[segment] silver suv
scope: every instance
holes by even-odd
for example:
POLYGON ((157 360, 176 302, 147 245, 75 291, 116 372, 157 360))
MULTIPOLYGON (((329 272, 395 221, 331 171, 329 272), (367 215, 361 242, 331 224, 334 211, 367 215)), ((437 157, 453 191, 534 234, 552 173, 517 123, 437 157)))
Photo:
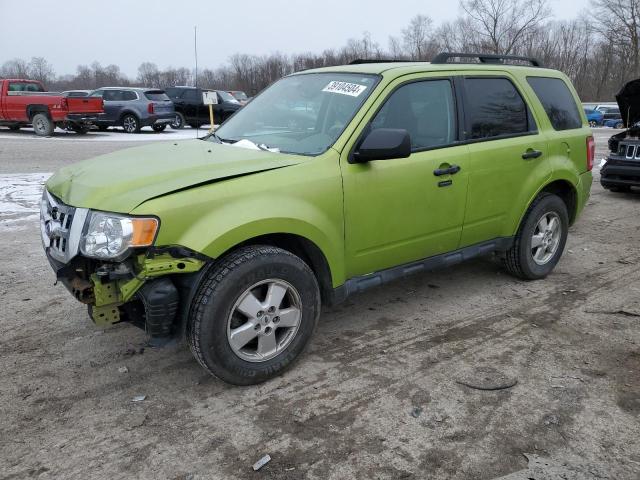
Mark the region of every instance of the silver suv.
POLYGON ((92 92, 89 96, 102 97, 104 104, 104 114, 100 116, 98 120, 94 122, 102 132, 112 126, 121 126, 126 133, 138 133, 142 127, 151 126, 154 131, 161 132, 176 119, 173 103, 163 90, 139 88, 104 87, 92 92))

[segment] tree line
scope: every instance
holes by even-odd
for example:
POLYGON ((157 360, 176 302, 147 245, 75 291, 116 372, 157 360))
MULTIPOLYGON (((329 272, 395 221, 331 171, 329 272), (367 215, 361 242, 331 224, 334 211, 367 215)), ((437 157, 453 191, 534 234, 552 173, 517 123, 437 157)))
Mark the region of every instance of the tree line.
POLYGON ((284 75, 312 68, 344 64, 356 59, 400 59, 429 62, 438 52, 474 52, 518 55, 538 58, 545 66, 563 71, 570 77, 583 101, 611 100, 626 81, 640 77, 640 0, 592 0, 589 12, 579 13, 575 19, 557 20, 553 16, 547 0, 460 0, 460 16, 453 21, 436 25, 428 15, 415 15, 398 35, 389 37, 386 47, 373 40, 367 31, 359 38, 351 38, 340 48, 314 53, 255 55, 238 53, 231 56, 225 65, 215 69, 204 68, 196 73, 189 68, 159 68, 155 63, 145 62, 140 65, 136 79, 125 76, 117 65, 104 66, 97 62, 78 66, 75 74, 56 75, 53 67, 44 57, 35 57, 30 60, 16 59, 5 62, 0 68, 0 78, 30 78, 40 80, 52 90, 93 89, 105 86, 140 86, 161 88, 176 85, 198 85, 202 87, 244 91, 252 96, 284 75))

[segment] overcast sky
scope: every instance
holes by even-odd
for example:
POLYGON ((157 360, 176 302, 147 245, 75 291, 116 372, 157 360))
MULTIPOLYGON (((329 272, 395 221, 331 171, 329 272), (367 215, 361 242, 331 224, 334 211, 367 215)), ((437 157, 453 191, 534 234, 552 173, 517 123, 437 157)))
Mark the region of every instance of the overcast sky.
MULTIPOLYGON (((0 0, 1 21, 0 34, 0 64, 15 57, 29 59, 34 56, 42 56, 52 63, 57 74, 74 73, 78 64, 89 64, 95 60, 104 65, 117 64, 126 75, 135 77, 139 63, 150 61, 162 66, 193 67, 193 26, 198 26, 199 67, 218 67, 233 53, 266 54, 277 51, 288 53, 311 51, 319 52, 326 48, 342 47, 349 38, 362 36, 363 31, 370 32, 374 41, 386 48, 389 35, 398 35, 412 17, 419 13, 428 15, 437 23, 454 19, 459 15, 458 0, 254 0, 217 2, 202 0, 120 0, 98 1, 76 0, 30 0, 23 9, 16 1, 0 0)), ((589 0, 549 0, 557 19, 575 18, 580 10, 588 6, 589 0)))

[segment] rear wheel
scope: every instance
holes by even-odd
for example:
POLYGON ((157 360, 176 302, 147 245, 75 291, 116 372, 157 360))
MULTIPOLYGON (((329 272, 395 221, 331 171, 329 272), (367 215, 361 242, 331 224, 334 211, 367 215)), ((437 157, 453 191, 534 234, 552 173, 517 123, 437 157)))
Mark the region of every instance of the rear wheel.
POLYGON ((36 135, 41 136, 51 136, 55 128, 54 124, 51 120, 46 114, 42 113, 37 113, 32 120, 33 128, 36 135))
POLYGON ((598 126, 597 122, 593 120, 589 121, 589 126, 592 128, 594 128, 598 126))
POLYGON ((517 234, 513 246, 505 253, 504 264, 507 270, 513 275, 526 280, 532 280, 544 278, 551 272, 558 262, 563 252, 568 234, 569 218, 567 208, 563 200, 555 194, 542 193, 532 204, 527 211, 517 234))
POLYGON ((180 129, 184 128, 185 124, 185 119, 184 117, 181 113, 177 112, 176 113, 175 119, 173 123, 171 123, 171 128, 174 129, 180 129))
POLYGON ((152 124, 152 129, 156 132, 161 132, 165 130, 166 128, 166 124, 154 124, 153 126, 152 124))
POLYGON ((614 128, 619 129, 623 129, 624 127, 624 123, 620 122, 616 123, 614 128))
POLYGON ((248 246, 233 252, 212 266, 198 286, 189 314, 188 337, 192 352, 201 365, 212 374, 227 382, 238 385, 250 385, 265 381, 281 373, 293 364, 308 343, 316 326, 320 311, 320 298, 319 289, 315 276, 307 264, 296 256, 284 250, 269 246, 248 246))
POLYGON ((123 128, 126 133, 138 133, 141 127, 138 119, 135 115, 131 114, 126 114, 122 119, 122 124, 123 128))

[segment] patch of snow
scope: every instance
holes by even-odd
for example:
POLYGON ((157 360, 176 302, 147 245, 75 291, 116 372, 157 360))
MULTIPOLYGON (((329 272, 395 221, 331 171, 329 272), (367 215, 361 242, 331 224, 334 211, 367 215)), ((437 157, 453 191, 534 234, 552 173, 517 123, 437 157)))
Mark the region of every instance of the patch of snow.
POLYGON ((32 223, 39 218, 40 204, 44 183, 51 175, 51 173, 31 173, 29 174, 6 174, 0 175, 0 231, 17 230, 25 228, 27 223, 32 223))

